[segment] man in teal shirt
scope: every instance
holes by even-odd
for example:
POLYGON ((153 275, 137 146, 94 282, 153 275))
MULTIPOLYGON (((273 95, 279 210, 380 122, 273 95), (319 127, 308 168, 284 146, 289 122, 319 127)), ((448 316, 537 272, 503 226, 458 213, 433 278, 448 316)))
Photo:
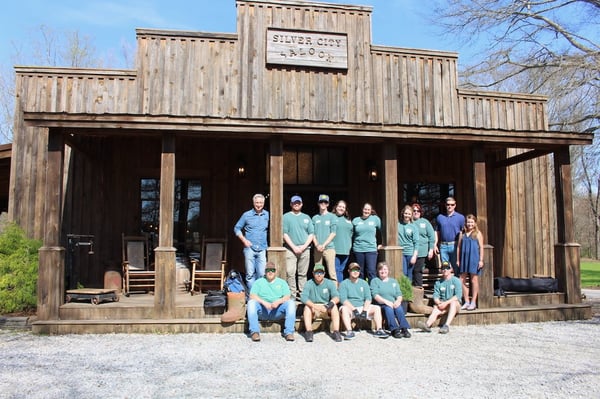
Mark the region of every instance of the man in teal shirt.
POLYGON ((310 245, 313 239, 314 228, 311 218, 307 215, 301 212, 303 204, 301 196, 295 195, 291 199, 291 211, 284 214, 283 219, 283 232, 284 246, 286 249, 286 280, 294 298, 299 297, 307 280, 307 275, 309 267, 310 255, 310 245))
POLYGON ((250 334, 252 341, 256 342, 260 341, 260 331, 259 320, 271 321, 285 319, 283 335, 284 334, 286 341, 294 341, 294 335, 296 315, 296 308, 295 301, 290 298, 290 290, 286 282, 282 279, 277 277, 275 264, 272 262, 267 262, 265 270, 265 276, 255 281, 250 292, 250 298, 247 305, 247 314, 250 334))
POLYGON ((313 260, 315 264, 324 262, 327 267, 327 272, 329 279, 337 282, 335 263, 336 250, 333 241, 336 235, 337 221, 337 217, 328 211, 329 201, 329 196, 325 194, 321 194, 318 198, 319 213, 313 216, 312 220, 314 228, 314 236, 313 240, 314 246, 314 258, 313 260))
POLYGON ((446 334, 449 332, 449 326, 458 312, 460 311, 462 294, 462 283, 459 278, 453 276, 452 267, 448 262, 443 262, 442 267, 442 278, 435 283, 433 296, 434 304, 433 310, 426 322, 420 321, 416 324, 420 329, 426 332, 431 332, 431 327, 437 318, 443 315, 447 315, 446 322, 439 328, 439 333, 446 334))
POLYGON ((342 338, 339 331, 340 317, 337 305, 339 302, 339 295, 335 281, 325 278, 325 267, 321 264, 315 264, 313 271, 314 278, 306 283, 300 299, 304 305, 303 317, 306 329, 305 338, 307 342, 313 342, 313 338, 312 323, 315 318, 319 317, 331 319, 332 336, 336 342, 341 342, 342 338))

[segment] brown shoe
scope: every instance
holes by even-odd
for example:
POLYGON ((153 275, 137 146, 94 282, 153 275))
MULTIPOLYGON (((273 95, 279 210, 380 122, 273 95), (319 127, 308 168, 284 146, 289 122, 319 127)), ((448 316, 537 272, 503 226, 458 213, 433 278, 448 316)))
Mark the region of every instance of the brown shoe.
POLYGON ((293 342, 295 339, 293 334, 287 334, 285 337, 286 341, 293 342))
POLYGON ((259 342, 260 340, 260 334, 257 332, 255 332, 251 334, 251 338, 253 342, 259 342))

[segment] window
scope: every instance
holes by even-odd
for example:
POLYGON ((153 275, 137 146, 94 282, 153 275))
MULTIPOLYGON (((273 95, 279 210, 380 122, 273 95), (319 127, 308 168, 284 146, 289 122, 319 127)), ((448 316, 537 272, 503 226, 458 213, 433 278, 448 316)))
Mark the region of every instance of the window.
POLYGON ((409 183, 403 185, 403 203, 407 204, 411 204, 416 202, 420 204, 423 209, 423 217, 431 221, 435 220, 436 216, 443 210, 439 206, 443 206, 445 199, 450 196, 454 196, 455 188, 453 183, 409 183))
MULTIPOLYGON (((199 252, 201 243, 200 240, 201 235, 200 216, 200 203, 202 192, 202 188, 200 180, 176 179, 175 184, 174 226, 174 245, 180 253, 188 254, 191 252, 199 252)), ((160 200, 160 179, 144 178, 141 181, 141 211, 142 231, 150 234, 153 246, 157 244, 156 239, 158 233, 160 200)))
POLYGON ((290 146, 284 148, 283 164, 283 174, 284 184, 295 185, 344 186, 347 184, 347 161, 346 150, 342 148, 328 147, 290 146))

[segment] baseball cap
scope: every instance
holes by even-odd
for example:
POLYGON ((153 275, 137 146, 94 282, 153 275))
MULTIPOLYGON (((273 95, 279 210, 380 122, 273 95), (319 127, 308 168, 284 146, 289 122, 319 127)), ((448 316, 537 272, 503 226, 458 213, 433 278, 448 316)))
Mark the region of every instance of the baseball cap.
POLYGON ((450 264, 446 261, 445 260, 442 264, 442 265, 441 269, 444 270, 451 270, 452 268, 450 264))
POLYGON ((325 194, 320 194, 318 198, 318 202, 325 202, 329 203, 329 196, 325 194))
POLYGON ((313 269, 313 272, 322 271, 324 272, 325 271, 325 267, 322 264, 318 263, 317 265, 316 263, 313 269))
POLYGON ((348 270, 352 271, 353 270, 360 270, 360 265, 358 263, 354 262, 353 262, 349 264, 348 269, 348 270))
POLYGON ((295 195, 291 197, 291 203, 298 202, 302 203, 303 202, 301 197, 299 195, 295 195))

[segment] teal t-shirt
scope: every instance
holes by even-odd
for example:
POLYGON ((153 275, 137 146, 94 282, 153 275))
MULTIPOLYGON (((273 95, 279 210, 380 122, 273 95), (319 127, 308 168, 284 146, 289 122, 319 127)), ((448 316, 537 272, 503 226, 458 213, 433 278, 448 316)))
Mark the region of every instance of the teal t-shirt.
POLYGON ((270 283, 264 276, 255 281, 251 289, 250 293, 258 296, 267 302, 271 303, 287 295, 291 295, 289 287, 286 281, 278 277, 277 277, 270 283))
POLYGON ((443 302, 448 300, 454 296, 456 296, 461 303, 462 293, 462 284, 459 278, 453 276, 447 280, 439 280, 435 283, 434 287, 433 298, 437 298, 443 302))
POLYGON ((347 299, 354 307, 364 306, 365 301, 372 300, 371 292, 369 286, 365 280, 359 278, 355 283, 348 279, 343 280, 339 287, 340 301, 343 304, 347 299))
POLYGON ((375 215, 371 215, 365 219, 358 217, 354 218, 352 223, 354 227, 353 246, 353 252, 377 252, 377 241, 376 236, 377 230, 381 230, 381 221, 379 217, 375 215))
POLYGON ((420 218, 412 222, 417 228, 419 232, 418 257, 427 257, 429 250, 433 249, 435 244, 435 232, 431 224, 426 218, 420 218))
POLYGON ((370 286, 372 296, 374 299, 376 295, 379 295, 385 299, 394 302, 398 297, 402 295, 399 285, 398 280, 389 277, 386 281, 381 280, 380 278, 376 277, 371 281, 370 286))
POLYGON ((296 214, 290 211, 284 214, 283 219, 283 233, 288 235, 295 245, 303 245, 307 240, 309 235, 314 233, 314 227, 311 218, 307 215, 301 212, 296 214))
MULTIPOLYGON (((337 217, 333 214, 328 211, 325 215, 317 214, 313 216, 312 221, 314 229, 314 233, 319 244, 324 243, 331 233, 336 233, 337 225, 337 217)), ((335 248, 333 239, 324 249, 333 249, 335 248)))
POLYGON ((336 254, 343 255, 349 255, 352 247, 352 240, 354 228, 352 223, 349 219, 344 216, 340 216, 334 215, 337 219, 336 228, 336 235, 333 240, 336 252, 336 254))
POLYGON ((412 223, 406 223, 398 222, 398 244, 402 249, 403 255, 408 256, 412 256, 417 248, 418 250, 419 239, 419 235, 417 227, 412 223))
POLYGON ((336 287, 336 284, 331 280, 324 278, 321 284, 317 285, 314 279, 309 280, 304 286, 301 296, 301 302, 305 303, 310 300, 314 303, 319 304, 326 304, 334 298, 339 297, 339 293, 336 287))

